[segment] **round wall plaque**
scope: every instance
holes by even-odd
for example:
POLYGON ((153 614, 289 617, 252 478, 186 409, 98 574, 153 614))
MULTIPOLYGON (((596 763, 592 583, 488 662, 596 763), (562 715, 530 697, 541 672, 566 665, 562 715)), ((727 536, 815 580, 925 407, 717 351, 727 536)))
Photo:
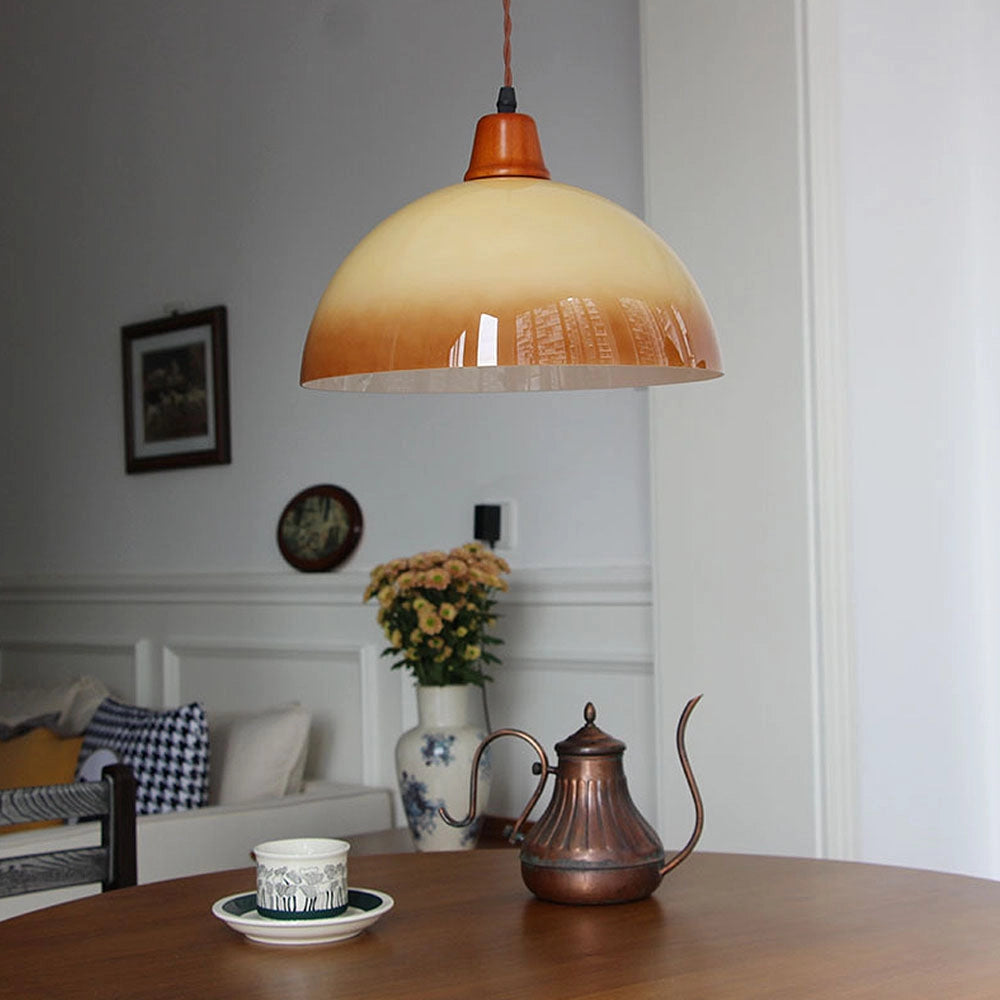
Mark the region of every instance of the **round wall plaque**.
POLYGON ((277 544, 283 556, 290 565, 303 572, 319 572, 332 570, 343 562, 352 554, 361 538, 363 523, 361 510, 353 495, 338 486, 323 484, 304 489, 291 499, 283 510, 277 526, 277 544))

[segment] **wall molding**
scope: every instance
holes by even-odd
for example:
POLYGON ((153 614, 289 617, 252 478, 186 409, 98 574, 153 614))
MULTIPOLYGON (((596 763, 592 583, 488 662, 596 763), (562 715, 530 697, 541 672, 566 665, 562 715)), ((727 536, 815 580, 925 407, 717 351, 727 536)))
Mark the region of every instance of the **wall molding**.
POLYGON ((123 655, 137 656, 139 643, 130 638, 105 637, 101 638, 64 636, 50 639, 38 636, 22 637, 12 635, 0 639, 0 655, 4 652, 29 652, 62 653, 72 655, 86 654, 123 655))
POLYGON ((813 572, 814 666, 816 687, 819 855, 851 861, 857 856, 856 672, 850 554, 851 550, 848 444, 849 436, 845 320, 843 211, 840 178, 839 72, 838 17, 836 0, 798 0, 802 188, 804 317, 806 356, 806 398, 811 414, 811 437, 808 442, 813 572))
MULTIPOLYGON (((0 603, 75 603, 112 602, 122 604, 293 604, 299 606, 363 606, 360 600, 368 581, 368 571, 352 570, 333 574, 294 574, 258 572, 215 574, 175 574, 55 575, 0 578, 0 603)), ((506 604, 535 606, 582 605, 624 605, 647 606, 651 605, 651 575, 649 565, 514 569, 510 581, 511 591, 500 598, 506 604)))
POLYGON ((219 636, 210 638, 169 636, 162 642, 163 684, 164 704, 175 704, 179 702, 180 673, 185 657, 227 658, 236 654, 242 659, 299 661, 310 662, 331 655, 343 657, 360 672, 364 663, 367 644, 356 642, 337 642, 285 639, 281 640, 269 639, 252 640, 219 636))

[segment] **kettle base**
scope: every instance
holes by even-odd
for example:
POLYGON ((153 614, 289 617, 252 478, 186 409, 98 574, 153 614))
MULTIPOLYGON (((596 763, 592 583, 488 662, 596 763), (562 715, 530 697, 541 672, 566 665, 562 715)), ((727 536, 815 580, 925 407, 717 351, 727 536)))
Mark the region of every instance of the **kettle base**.
POLYGON ((529 890, 539 898, 551 902, 573 905, 606 905, 636 901, 647 898, 660 885, 662 860, 649 864, 615 868, 601 867, 555 867, 535 864, 521 857, 522 879, 529 890))

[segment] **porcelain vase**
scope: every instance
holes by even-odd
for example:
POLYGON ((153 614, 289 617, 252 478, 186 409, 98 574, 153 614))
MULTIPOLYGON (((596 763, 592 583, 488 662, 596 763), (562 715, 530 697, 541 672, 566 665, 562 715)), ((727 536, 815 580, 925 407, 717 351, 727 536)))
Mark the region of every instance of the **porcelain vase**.
POLYGON ((450 827, 437 812, 443 805, 456 820, 465 816, 468 810, 471 763, 476 749, 486 734, 484 727, 475 723, 471 709, 472 697, 480 693, 474 685, 417 686, 418 724, 400 737, 396 746, 396 772, 405 815, 414 846, 420 851, 445 851, 469 849, 475 846, 488 799, 490 780, 488 751, 482 757, 479 776, 479 815, 470 826, 461 828, 450 827))

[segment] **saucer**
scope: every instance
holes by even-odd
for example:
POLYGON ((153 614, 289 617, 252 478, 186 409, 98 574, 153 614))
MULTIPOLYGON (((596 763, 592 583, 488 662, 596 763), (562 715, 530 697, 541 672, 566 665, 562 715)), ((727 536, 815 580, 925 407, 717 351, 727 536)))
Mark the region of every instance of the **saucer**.
POLYGON ((213 904, 212 913, 249 940, 270 945, 297 946, 333 943, 356 936, 373 924, 393 907, 394 901, 388 894, 372 889, 348 888, 348 909, 338 916, 318 919, 285 919, 277 920, 261 916, 256 909, 256 892, 239 893, 222 898, 213 904))

